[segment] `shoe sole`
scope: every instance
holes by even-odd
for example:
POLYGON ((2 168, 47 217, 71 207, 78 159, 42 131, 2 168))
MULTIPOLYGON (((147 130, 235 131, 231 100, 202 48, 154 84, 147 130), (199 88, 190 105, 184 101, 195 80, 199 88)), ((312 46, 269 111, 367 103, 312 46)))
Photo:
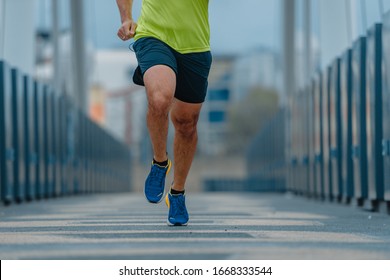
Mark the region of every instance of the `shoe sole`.
MULTIPOLYGON (((147 201, 152 204, 157 204, 161 203, 161 202, 164 198, 166 194, 165 192, 165 188, 164 186, 164 190, 160 200, 156 202, 151 201, 146 197, 145 190, 145 186, 144 189, 144 196, 147 201)), ((171 169, 171 167, 172 165, 170 160, 168 159, 169 160, 168 167, 166 174, 166 176, 168 175, 171 169)))
POLYGON ((172 227, 177 226, 187 226, 188 224, 188 222, 184 224, 178 223, 173 224, 168 221, 170 220, 167 220, 167 225, 172 227))

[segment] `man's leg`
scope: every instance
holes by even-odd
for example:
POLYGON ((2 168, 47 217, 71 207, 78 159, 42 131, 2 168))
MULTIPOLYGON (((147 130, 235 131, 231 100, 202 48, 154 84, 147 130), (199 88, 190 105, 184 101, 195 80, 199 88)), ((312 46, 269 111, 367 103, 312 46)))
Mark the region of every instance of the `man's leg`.
POLYGON ((144 80, 148 101, 147 120, 147 124, 153 149, 154 159, 150 172, 145 182, 144 194, 148 201, 152 203, 158 203, 163 199, 165 190, 165 179, 170 169, 171 165, 170 161, 167 158, 167 138, 169 121, 168 116, 173 100, 176 84, 176 76, 174 71, 169 67, 162 65, 156 65, 147 70, 144 75, 144 80))
POLYGON ((167 156, 166 152, 168 128, 169 123, 168 116, 173 101, 176 85, 176 76, 174 72, 170 67, 162 65, 158 65, 152 67, 145 72, 144 79, 148 102, 147 119, 147 124, 153 148, 154 158, 158 163, 167 160, 167 156))
POLYGON ((172 188, 177 191, 183 191, 185 186, 186 179, 188 175, 196 150, 198 137, 197 132, 197 124, 202 104, 195 104, 187 103, 177 100, 175 100, 172 106, 171 115, 172 122, 175 128, 174 147, 174 182, 172 188))
POLYGON ((171 118, 175 128, 174 147, 174 181, 170 191, 166 197, 166 202, 169 208, 167 224, 171 226, 183 226, 188 224, 189 216, 185 204, 185 198, 184 191, 186 179, 188 174, 195 154, 198 136, 197 135, 197 124, 202 104, 193 104, 187 103, 177 100, 175 100, 172 107, 171 114, 171 118))

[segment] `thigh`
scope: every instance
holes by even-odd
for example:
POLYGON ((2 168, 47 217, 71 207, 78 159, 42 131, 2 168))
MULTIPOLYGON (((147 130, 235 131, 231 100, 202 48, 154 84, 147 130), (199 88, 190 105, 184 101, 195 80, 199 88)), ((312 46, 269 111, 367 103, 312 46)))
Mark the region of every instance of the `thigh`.
POLYGON ((144 74, 143 78, 146 90, 147 95, 149 102, 162 102, 171 103, 173 99, 175 91, 176 85, 176 76, 174 72, 170 67, 163 65, 155 65, 147 70, 144 74))
POLYGON ((172 69, 172 71, 177 75, 177 64, 175 56, 170 47, 161 41, 157 39, 150 37, 147 37, 139 39, 135 42, 133 47, 137 58, 138 64, 138 69, 135 71, 139 71, 138 77, 143 84, 144 74, 151 68, 158 65, 164 65, 172 69))
POLYGON ((176 87, 176 81, 177 65, 175 56, 170 47, 161 41, 157 39, 149 37, 145 37, 137 40, 134 44, 134 50, 136 54, 139 66, 136 71, 138 84, 145 86, 149 102, 169 102, 173 98, 176 87))
POLYGON ((210 52, 201 52, 203 53, 176 54, 177 68, 178 69, 177 76, 177 82, 175 96, 178 100, 189 103, 203 103, 205 99, 207 91, 208 83, 208 78, 210 70, 212 59, 210 52))

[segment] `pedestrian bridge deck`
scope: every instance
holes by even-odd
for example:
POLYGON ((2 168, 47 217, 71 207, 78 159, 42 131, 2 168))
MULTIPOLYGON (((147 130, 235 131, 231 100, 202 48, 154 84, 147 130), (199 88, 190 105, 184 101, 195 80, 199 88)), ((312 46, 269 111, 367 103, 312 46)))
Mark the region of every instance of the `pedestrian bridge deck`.
POLYGON ((6 207, 0 205, 0 259, 7 259, 210 259, 390 259, 390 220, 387 214, 367 212, 350 206, 321 203, 287 194, 233 193, 188 193, 187 204, 190 214, 190 223, 188 227, 168 227, 165 223, 167 212, 164 204, 152 205, 147 203, 140 193, 125 193, 71 197, 6 207))

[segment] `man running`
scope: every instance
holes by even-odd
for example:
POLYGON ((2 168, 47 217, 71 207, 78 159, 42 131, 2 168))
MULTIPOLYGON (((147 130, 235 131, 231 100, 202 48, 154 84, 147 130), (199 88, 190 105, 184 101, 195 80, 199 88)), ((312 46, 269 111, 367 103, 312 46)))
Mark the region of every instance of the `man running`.
POLYGON ((197 143, 197 124, 201 108, 206 96, 209 74, 212 58, 210 51, 210 31, 208 17, 208 10, 209 0, 142 0, 141 14, 137 25, 132 16, 132 8, 133 0, 117 0, 122 24, 118 31, 118 37, 125 41, 134 37, 135 41, 133 46, 139 65, 134 74, 133 79, 136 84, 145 86, 148 101, 147 118, 147 125, 153 149, 154 156, 149 174, 145 182, 144 193, 148 201, 152 203, 160 203, 164 197, 166 176, 170 170, 172 164, 167 154, 167 140, 169 120, 169 113, 175 129, 173 154, 174 179, 169 191, 165 198, 169 211, 167 224, 172 226, 187 225, 189 217, 185 204, 185 183, 195 154, 197 143))

